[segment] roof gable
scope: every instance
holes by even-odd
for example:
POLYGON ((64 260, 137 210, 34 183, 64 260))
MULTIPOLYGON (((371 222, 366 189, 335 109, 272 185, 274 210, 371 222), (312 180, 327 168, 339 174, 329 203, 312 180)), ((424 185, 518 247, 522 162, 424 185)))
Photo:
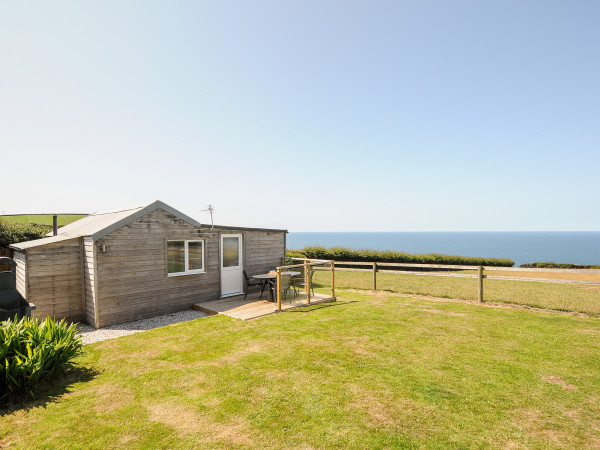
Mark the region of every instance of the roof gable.
POLYGON ((49 233, 44 238, 10 245, 11 248, 22 250, 28 248, 35 247, 73 238, 85 236, 90 236, 95 240, 101 239, 110 233, 119 229, 141 217, 142 217, 158 209, 161 209, 186 222, 196 227, 203 228, 210 227, 219 230, 242 230, 255 231, 278 232, 286 233, 287 230, 221 226, 217 225, 213 227, 206 224, 203 225, 197 221, 161 201, 158 200, 150 204, 124 210, 102 213, 95 213, 71 223, 58 229, 56 237, 49 233))
POLYGON ((101 213, 93 214, 58 229, 58 236, 90 236, 95 240, 99 239, 120 228, 158 209, 161 209, 186 222, 194 226, 201 227, 200 223, 168 205, 158 200, 148 205, 130 209, 106 213, 101 213))

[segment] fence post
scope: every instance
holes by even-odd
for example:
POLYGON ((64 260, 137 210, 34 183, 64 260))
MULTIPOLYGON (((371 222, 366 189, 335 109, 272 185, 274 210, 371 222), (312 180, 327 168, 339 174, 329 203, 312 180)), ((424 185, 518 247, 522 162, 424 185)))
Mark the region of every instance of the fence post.
POLYGON ((277 268, 276 289, 277 287, 277 307, 278 311, 281 311, 281 287, 280 289, 281 283, 281 268, 277 268))
POLYGON ((373 290, 376 291, 377 289, 377 263, 375 262, 373 262, 373 290))
POLYGON ((484 301, 483 298, 483 266, 479 266, 478 269, 478 302, 482 303, 484 301))
POLYGON ((308 264, 307 259, 305 262, 305 276, 307 300, 307 304, 310 305, 310 299, 311 279, 311 268, 308 264))
POLYGON ((335 265, 334 261, 331 261, 331 286, 332 296, 335 301, 335 265))

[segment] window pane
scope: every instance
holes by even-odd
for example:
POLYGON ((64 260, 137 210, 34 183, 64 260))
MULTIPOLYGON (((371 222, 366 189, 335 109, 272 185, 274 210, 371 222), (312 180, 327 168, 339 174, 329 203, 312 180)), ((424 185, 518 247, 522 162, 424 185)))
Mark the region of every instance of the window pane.
POLYGON ((184 241, 168 241, 167 244, 168 273, 172 273, 185 272, 185 252, 184 241))
POLYGON ((196 242, 188 242, 188 250, 189 266, 189 270, 203 270, 203 244, 200 240, 196 242))
POLYGON ((223 267, 232 267, 239 266, 239 237, 223 237, 223 267))

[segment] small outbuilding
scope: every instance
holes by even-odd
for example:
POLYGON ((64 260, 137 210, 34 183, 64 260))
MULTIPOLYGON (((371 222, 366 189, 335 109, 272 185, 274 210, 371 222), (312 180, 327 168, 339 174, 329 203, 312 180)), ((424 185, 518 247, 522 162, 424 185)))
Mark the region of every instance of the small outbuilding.
POLYGON ((12 245, 13 257, 17 264, 17 288, 28 302, 36 304, 35 316, 65 318, 71 321, 85 322, 97 328, 182 310, 196 303, 241 294, 244 290, 243 269, 250 275, 268 272, 270 267, 282 265, 286 246, 286 230, 203 225, 159 200, 149 205, 119 211, 93 214, 59 229, 57 235, 12 245))

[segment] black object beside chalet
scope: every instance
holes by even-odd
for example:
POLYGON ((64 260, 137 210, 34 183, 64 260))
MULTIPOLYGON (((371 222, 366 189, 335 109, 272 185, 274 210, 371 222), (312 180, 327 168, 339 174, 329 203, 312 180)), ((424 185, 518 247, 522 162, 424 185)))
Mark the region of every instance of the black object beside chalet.
POLYGON ((11 271, 0 272, 0 321, 17 318, 19 319, 26 316, 29 317, 33 309, 35 309, 35 305, 28 303, 24 297, 19 292, 16 288, 16 265, 15 261, 7 257, 0 257, 0 263, 7 263, 11 265, 11 271))

